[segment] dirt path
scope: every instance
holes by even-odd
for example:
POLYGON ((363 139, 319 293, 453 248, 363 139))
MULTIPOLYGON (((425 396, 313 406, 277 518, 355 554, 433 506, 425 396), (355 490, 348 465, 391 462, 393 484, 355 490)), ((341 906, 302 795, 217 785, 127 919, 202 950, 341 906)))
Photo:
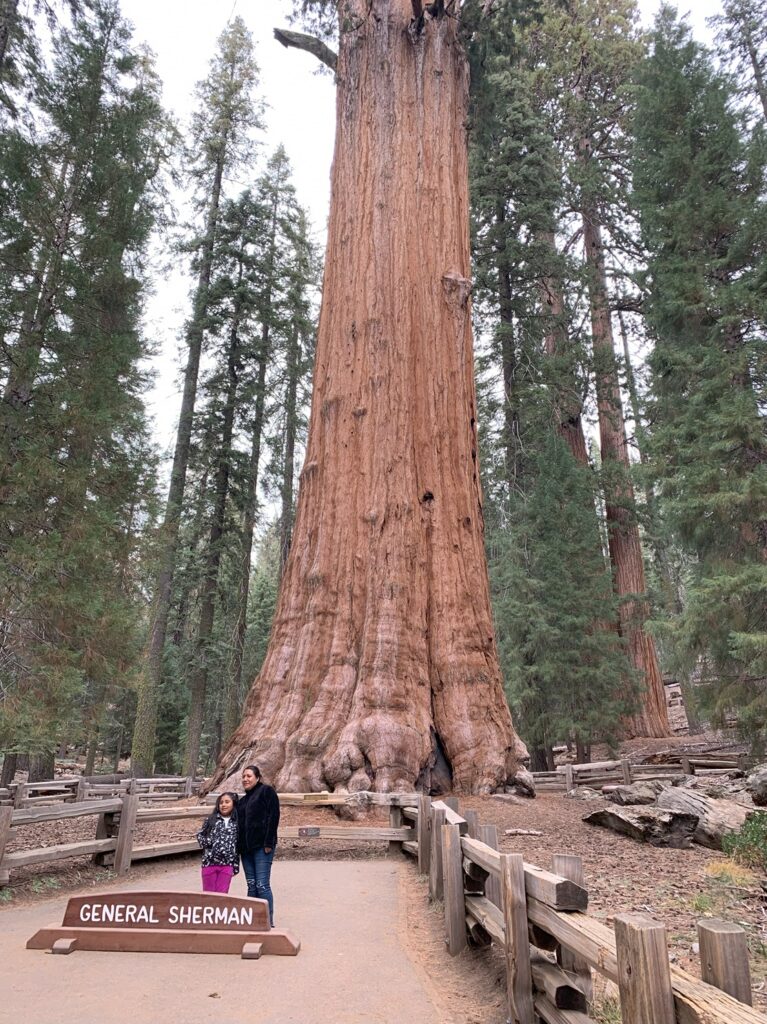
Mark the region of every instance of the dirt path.
MULTIPOLYGON (((29 1024, 124 1024, 159 1024, 166 1021, 182 1021, 186 1024, 337 1024, 458 1024, 468 1020, 464 1014, 457 1016, 441 1002, 438 989, 420 965, 415 965, 403 936, 403 872, 412 871, 410 864, 389 860, 334 863, 310 861, 276 863, 273 875, 277 923, 301 938, 302 950, 296 958, 267 957, 247 962, 233 956, 154 954, 77 953, 64 957, 24 949, 26 940, 41 926, 61 920, 66 900, 59 897, 0 912, 0 954, 4 1011, 29 1024)), ((184 890, 200 888, 197 862, 184 868, 174 867, 151 878, 101 886, 99 891, 142 888, 184 890)), ((234 895, 245 894, 241 875, 231 888, 234 895)))

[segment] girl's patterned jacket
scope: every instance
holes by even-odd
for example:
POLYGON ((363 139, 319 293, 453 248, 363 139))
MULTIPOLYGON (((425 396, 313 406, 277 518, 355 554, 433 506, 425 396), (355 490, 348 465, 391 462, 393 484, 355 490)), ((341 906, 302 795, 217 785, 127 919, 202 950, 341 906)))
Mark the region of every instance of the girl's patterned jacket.
POLYGON ((215 866, 232 866, 234 875, 239 872, 238 834, 238 827, 236 810, 227 820, 218 811, 209 817, 197 835, 197 840, 202 849, 202 867, 215 866))

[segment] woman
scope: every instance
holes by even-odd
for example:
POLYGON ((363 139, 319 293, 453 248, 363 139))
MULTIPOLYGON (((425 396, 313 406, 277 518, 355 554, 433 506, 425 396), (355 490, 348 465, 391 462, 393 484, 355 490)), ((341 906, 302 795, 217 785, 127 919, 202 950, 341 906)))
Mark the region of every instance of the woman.
POLYGON ((277 842, 277 831, 280 815, 279 801, 276 791, 262 780, 260 768, 251 764, 242 771, 242 781, 244 794, 239 800, 237 806, 239 849, 243 870, 246 878, 248 896, 264 899, 268 902, 271 927, 274 927, 273 896, 270 884, 271 866, 277 842))

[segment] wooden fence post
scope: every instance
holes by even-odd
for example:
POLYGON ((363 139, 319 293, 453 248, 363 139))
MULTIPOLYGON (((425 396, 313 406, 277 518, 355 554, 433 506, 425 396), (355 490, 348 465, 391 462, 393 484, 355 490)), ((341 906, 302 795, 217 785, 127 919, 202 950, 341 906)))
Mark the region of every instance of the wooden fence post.
POLYGON ((515 1024, 534 1024, 535 1020, 530 955, 523 857, 519 854, 501 854, 501 886, 504 917, 507 994, 510 1020, 515 1024))
POLYGON ((445 824, 446 812, 444 808, 437 808, 431 807, 431 834, 430 853, 429 894, 432 899, 443 900, 444 891, 442 859, 442 830, 445 824))
MULTIPOLYGON (((578 978, 580 985, 588 1001, 591 1002, 593 989, 591 969, 588 962, 561 944, 558 948, 557 959, 563 970, 574 973, 578 978)), ((553 872, 579 885, 584 887, 584 875, 582 857, 575 855, 558 854, 553 856, 552 867, 553 872)))
POLYGON ((466 914, 464 898, 463 859, 459 825, 446 825, 442 828, 443 850, 444 901, 447 945, 450 955, 455 956, 467 946, 466 923, 466 914))
MULTIPOLYGON (((394 828, 401 828, 404 820, 401 806, 389 805, 389 827, 394 828)), ((390 840, 388 844, 388 855, 402 854, 402 840, 390 840)))
POLYGON ((575 788, 574 779, 574 773, 572 764, 569 763, 565 765, 565 788, 568 793, 575 788))
POLYGON ((74 799, 77 803, 86 801, 86 796, 88 783, 85 777, 80 776, 78 780, 77 786, 74 799))
POLYGON ((19 782, 17 785, 14 796, 14 808, 17 809, 22 807, 23 801, 27 798, 28 784, 19 782))
POLYGON ((697 922, 698 934, 699 938, 702 980, 727 993, 737 1000, 750 1006, 753 1005, 747 939, 745 931, 733 923, 715 919, 708 919, 697 922))
POLYGON ((418 844, 418 870, 420 875, 429 875, 431 844, 430 831, 431 799, 427 794, 420 794, 418 800, 417 838, 418 844))
MULTIPOLYGON (((497 908, 502 909, 501 883, 499 878, 493 874, 489 874, 485 884, 485 895, 497 908)), ((486 845, 492 849, 497 851, 499 848, 497 831, 497 827, 493 824, 479 825, 477 838, 486 845)))
POLYGON ((192 796, 193 792, 193 785, 194 779, 190 776, 184 780, 183 797, 188 798, 192 796))
POLYGON ((632 780, 631 765, 628 758, 621 758, 621 768, 624 785, 632 785, 632 780))
POLYGON ((130 871, 133 839, 133 832, 135 825, 139 799, 137 794, 127 794, 122 800, 122 808, 115 852, 114 867, 116 874, 121 875, 130 871))
POLYGON ((8 883, 10 879, 10 871, 7 869, 3 869, 2 864, 6 846, 10 835, 14 808, 10 806, 0 806, 0 885, 4 885, 8 883))
POLYGON ((665 926, 644 916, 636 914, 617 915, 614 920, 621 1010, 623 1024, 675 1024, 676 1020, 665 926))
POLYGON ((476 839, 478 838, 479 819, 479 813, 474 810, 466 810, 463 815, 467 823, 467 832, 469 837, 476 839))

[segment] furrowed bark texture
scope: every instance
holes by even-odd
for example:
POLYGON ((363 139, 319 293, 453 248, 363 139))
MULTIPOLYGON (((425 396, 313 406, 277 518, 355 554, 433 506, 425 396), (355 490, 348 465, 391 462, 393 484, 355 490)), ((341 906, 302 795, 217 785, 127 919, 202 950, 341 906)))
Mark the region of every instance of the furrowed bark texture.
POLYGON ((485 791, 501 786, 526 752, 514 732, 503 691, 492 625, 483 542, 469 298, 468 188, 465 128, 468 76, 454 18, 442 15, 411 28, 411 0, 375 0, 360 5, 358 27, 343 33, 338 63, 337 130, 328 243, 308 447, 301 479, 296 525, 264 666, 247 699, 242 722, 220 762, 211 786, 253 761, 280 790, 430 788, 433 772, 447 760, 455 789, 485 791))
POLYGON ((626 640, 628 655, 644 686, 638 711, 623 725, 630 736, 664 737, 670 734, 664 687, 654 641, 645 626, 649 613, 643 555, 635 512, 634 492, 629 474, 630 464, 624 423, 622 402, 607 295, 604 255, 599 225, 593 213, 586 211, 583 218, 585 251, 591 274, 589 284, 601 453, 606 476, 605 503, 610 559, 612 565, 615 591, 620 599, 619 624, 621 634, 626 640))

